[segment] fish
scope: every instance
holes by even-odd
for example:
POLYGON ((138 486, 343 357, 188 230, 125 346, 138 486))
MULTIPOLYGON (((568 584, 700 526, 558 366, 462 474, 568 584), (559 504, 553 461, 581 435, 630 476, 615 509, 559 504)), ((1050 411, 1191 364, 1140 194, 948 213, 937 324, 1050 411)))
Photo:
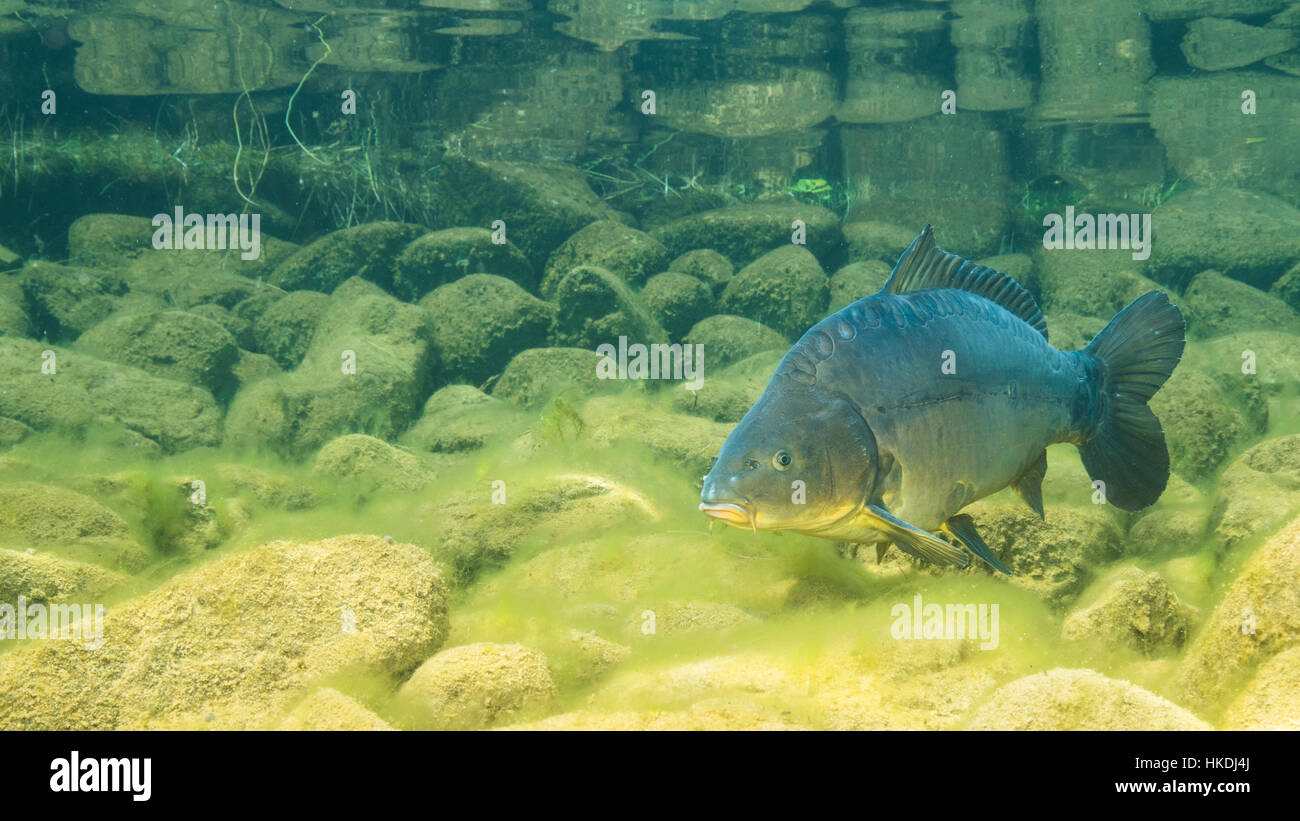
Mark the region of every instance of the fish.
POLYGON ((1110 505, 1129 512, 1154 504, 1166 487, 1171 467, 1163 430, 1148 402, 1180 362, 1185 342, 1185 319, 1163 290, 1145 293, 1119 312, 1082 351, 1062 351, 1049 344, 1047 323, 1033 295, 1011 277, 940 249, 928 224, 901 256, 884 287, 817 322, 784 355, 760 397, 730 432, 703 481, 699 509, 713 521, 753 531, 789 531, 857 545, 875 545, 878 562, 891 546, 941 567, 969 567, 972 553, 999 573, 1012 573, 984 541, 964 507, 1010 485, 1039 517, 1045 518, 1041 486, 1047 469, 1046 446, 1074 443, 1095 489, 1110 505))

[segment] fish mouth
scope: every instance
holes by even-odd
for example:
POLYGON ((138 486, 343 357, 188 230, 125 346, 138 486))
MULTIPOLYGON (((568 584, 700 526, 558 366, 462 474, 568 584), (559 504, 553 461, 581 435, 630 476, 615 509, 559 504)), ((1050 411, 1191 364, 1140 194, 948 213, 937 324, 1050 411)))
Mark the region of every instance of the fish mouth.
POLYGON ((755 518, 746 506, 729 503, 700 503, 699 510, 707 516, 737 527, 749 527, 756 530, 755 518))

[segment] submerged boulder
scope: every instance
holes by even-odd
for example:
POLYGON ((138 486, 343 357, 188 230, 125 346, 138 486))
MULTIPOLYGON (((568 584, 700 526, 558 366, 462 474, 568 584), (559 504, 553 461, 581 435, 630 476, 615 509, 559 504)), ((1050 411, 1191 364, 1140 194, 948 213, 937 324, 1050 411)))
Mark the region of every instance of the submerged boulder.
POLYGON ((668 262, 668 252, 660 241, 649 235, 614 220, 601 220, 587 225, 570 237, 553 252, 547 262, 539 291, 546 299, 555 299, 560 281, 573 269, 580 266, 595 266, 609 271, 630 285, 640 286, 651 276, 664 270, 668 262))
POLYGON ((398 704, 410 711, 413 723, 420 729, 437 730, 464 730, 481 729, 543 709, 556 698, 556 691, 544 654, 518 644, 478 643, 447 649, 427 660, 402 686, 398 693, 398 704))
POLYGON ((530 348, 544 347, 549 340, 556 317, 555 307, 534 297, 514 282, 503 277, 486 274, 471 274, 431 291, 418 303, 432 315, 434 342, 440 356, 444 376, 447 380, 478 385, 493 375, 500 373, 517 353, 530 348))
POLYGON ((412 242, 427 232, 425 228, 415 225, 393 222, 374 222, 335 231, 300 249, 276 266, 269 279, 270 283, 286 290, 310 290, 329 293, 352 276, 359 276, 391 292, 394 286, 395 265, 398 257, 412 242))
POLYGON ((974 714, 967 725, 970 730, 1050 730, 1109 730, 1136 731, 1209 730, 1209 726, 1186 710, 1142 688, 1128 682, 1108 678, 1092 670, 1058 668, 1016 680, 998 689, 974 714))
POLYGON ((790 245, 770 252, 744 268, 726 285, 719 306, 724 312, 749 318, 774 328, 789 337, 796 339, 825 314, 830 295, 830 282, 817 260, 806 248, 790 245))
POLYGON ((489 274, 509 279, 525 290, 532 291, 536 285, 536 277, 530 264, 522 252, 510 242, 496 243, 492 241, 492 232, 484 228, 457 227, 428 233, 411 242, 395 260, 394 294, 407 301, 416 301, 436 288, 472 274, 489 274))

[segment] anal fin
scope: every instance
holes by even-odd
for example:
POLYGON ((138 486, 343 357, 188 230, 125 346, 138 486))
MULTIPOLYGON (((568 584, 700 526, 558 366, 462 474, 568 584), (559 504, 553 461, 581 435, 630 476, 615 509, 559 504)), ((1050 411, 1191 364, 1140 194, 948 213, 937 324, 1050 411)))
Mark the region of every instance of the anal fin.
POLYGON ((1025 502, 1037 513, 1040 518, 1045 518, 1042 496, 1042 484, 1047 468, 1046 451, 1042 450, 1035 461, 1031 464, 1012 482, 1012 486, 1025 502))
POLYGON ((979 535, 970 516, 965 514, 959 514, 952 517, 945 523, 944 528, 961 542, 968 549, 995 569, 1010 576, 1012 572, 998 559, 979 535))

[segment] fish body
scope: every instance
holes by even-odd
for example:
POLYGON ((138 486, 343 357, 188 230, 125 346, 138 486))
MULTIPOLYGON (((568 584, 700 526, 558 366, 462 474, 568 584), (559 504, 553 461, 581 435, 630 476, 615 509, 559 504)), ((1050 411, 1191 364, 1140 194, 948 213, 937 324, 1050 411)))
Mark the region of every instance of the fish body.
POLYGON ((1083 351, 1060 351, 1048 342, 1045 322, 1031 295, 1008 277, 940 250, 928 226, 903 255, 883 291, 855 302, 811 327, 783 358, 762 395, 729 436, 703 484, 701 511, 737 527, 794 531, 837 540, 876 545, 880 554, 891 544, 939 564, 965 566, 970 557, 957 546, 965 546, 998 570, 1009 572, 980 539, 963 507, 1010 485, 1042 516, 1041 488, 1047 445, 1068 441, 1080 446, 1091 476, 1109 488, 1107 500, 1124 510, 1141 508, 1158 498, 1168 478, 1168 458, 1159 424, 1145 403, 1177 364, 1183 345, 1183 318, 1160 291, 1147 294, 1126 309, 1083 351))

